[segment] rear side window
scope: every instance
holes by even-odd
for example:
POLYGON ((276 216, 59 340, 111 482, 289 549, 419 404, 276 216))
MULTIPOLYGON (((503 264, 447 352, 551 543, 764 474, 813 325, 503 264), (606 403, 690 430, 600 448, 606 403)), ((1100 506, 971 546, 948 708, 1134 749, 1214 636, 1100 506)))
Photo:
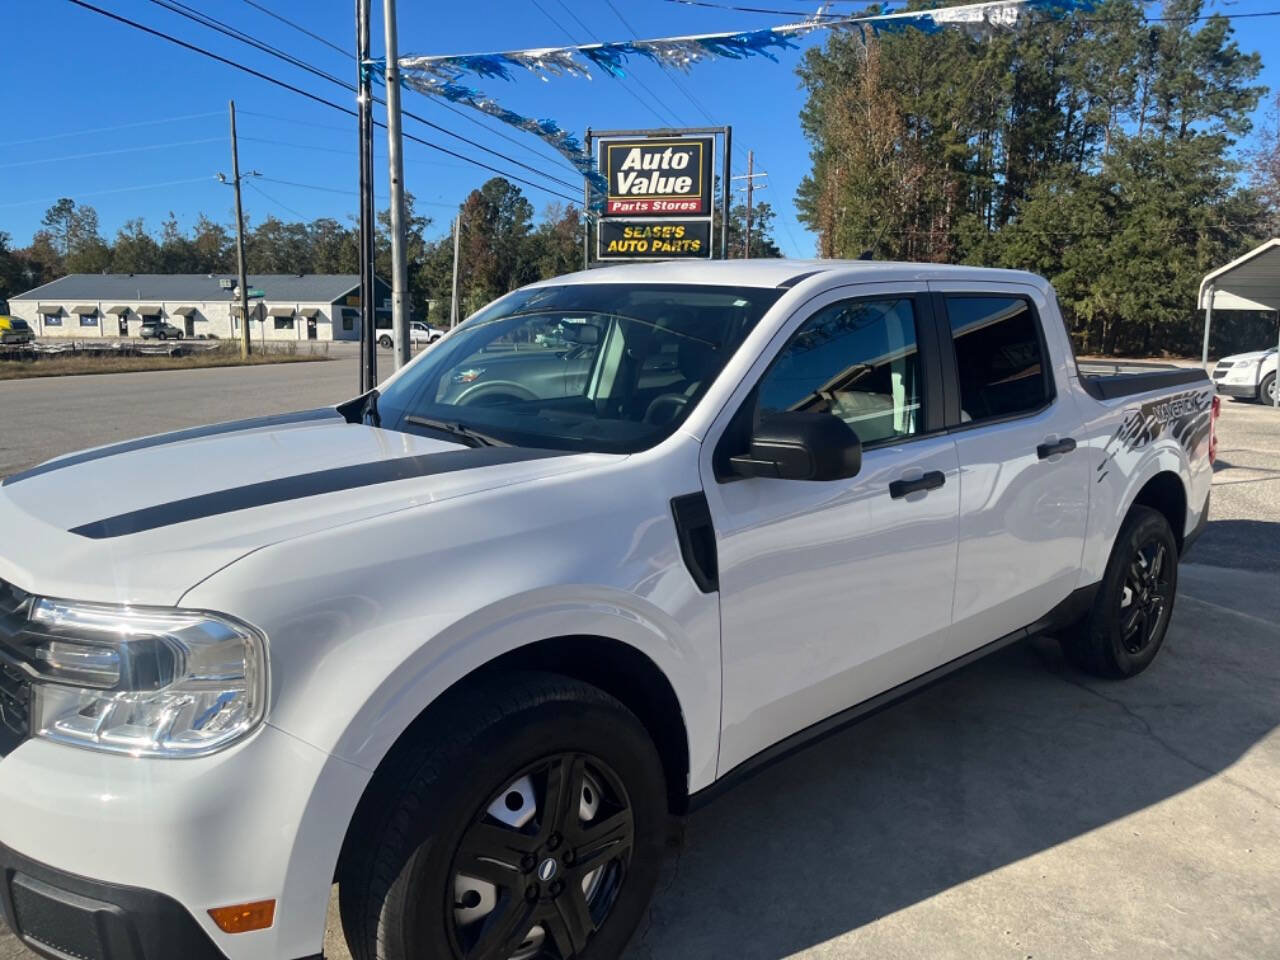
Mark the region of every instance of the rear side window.
POLYGON ((960 391, 961 422, 970 422, 1010 416, 1033 411, 1044 406, 1050 398, 1046 362, 1037 319, 1028 302, 1019 298, 1001 297, 946 296, 946 308, 955 349, 960 391))
POLYGON ((912 300, 905 298, 841 301, 823 309, 804 323, 779 355, 759 386, 758 410, 762 414, 795 411, 832 413, 845 421, 865 445, 908 437, 922 430, 922 372, 917 345, 915 316, 912 300))

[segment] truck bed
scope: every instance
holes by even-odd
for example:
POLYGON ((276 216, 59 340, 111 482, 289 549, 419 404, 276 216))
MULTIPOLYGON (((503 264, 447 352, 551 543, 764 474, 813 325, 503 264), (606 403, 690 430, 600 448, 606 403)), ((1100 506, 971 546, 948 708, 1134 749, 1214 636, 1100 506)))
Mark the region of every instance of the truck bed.
POLYGON ((1211 382, 1208 374, 1198 366, 1178 366, 1170 364, 1151 364, 1135 362, 1080 361, 1078 365, 1081 384, 1090 395, 1099 400, 1108 400, 1186 385, 1203 385, 1211 382))

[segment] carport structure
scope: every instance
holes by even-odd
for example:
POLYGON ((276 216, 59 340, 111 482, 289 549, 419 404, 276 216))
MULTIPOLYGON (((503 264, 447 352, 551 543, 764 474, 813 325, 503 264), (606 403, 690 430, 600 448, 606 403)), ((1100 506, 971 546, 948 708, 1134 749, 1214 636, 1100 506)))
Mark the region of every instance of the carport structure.
MULTIPOLYGON (((1273 238, 1228 264, 1206 274, 1201 281, 1198 298, 1198 308, 1205 310, 1205 317, 1202 361, 1207 367, 1211 323, 1214 310, 1261 311, 1275 311, 1278 321, 1277 344, 1280 349, 1280 238, 1273 238)), ((1273 402, 1280 408, 1280 392, 1273 402)))

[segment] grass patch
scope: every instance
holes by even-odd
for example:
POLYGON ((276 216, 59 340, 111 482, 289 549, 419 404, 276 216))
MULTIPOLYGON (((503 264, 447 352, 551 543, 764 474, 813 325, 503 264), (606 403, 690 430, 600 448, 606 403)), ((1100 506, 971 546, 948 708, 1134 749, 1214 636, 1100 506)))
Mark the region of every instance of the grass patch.
POLYGON ((331 359, 325 346, 324 352, 299 351, 294 343, 253 345, 253 353, 246 359, 241 359, 238 343, 229 342, 217 346, 178 356, 88 352, 71 352, 52 354, 23 353, 17 356, 0 356, 0 381, 31 378, 169 370, 300 362, 323 361, 331 359))

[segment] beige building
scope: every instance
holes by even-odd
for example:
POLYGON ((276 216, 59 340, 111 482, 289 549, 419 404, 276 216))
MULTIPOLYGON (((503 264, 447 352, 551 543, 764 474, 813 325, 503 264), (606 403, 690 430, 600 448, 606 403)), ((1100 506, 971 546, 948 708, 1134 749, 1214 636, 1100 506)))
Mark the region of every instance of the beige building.
MULTIPOLYGON (((185 274, 72 274, 9 299, 12 315, 25 319, 39 338, 68 338, 72 339, 138 337, 145 325, 166 322, 191 339, 228 339, 240 336, 240 309, 234 278, 223 275, 185 274)), ((359 340, 359 275, 249 275, 251 337, 256 340, 359 340)), ((375 297, 379 319, 390 318, 389 286, 378 279, 375 297)))

